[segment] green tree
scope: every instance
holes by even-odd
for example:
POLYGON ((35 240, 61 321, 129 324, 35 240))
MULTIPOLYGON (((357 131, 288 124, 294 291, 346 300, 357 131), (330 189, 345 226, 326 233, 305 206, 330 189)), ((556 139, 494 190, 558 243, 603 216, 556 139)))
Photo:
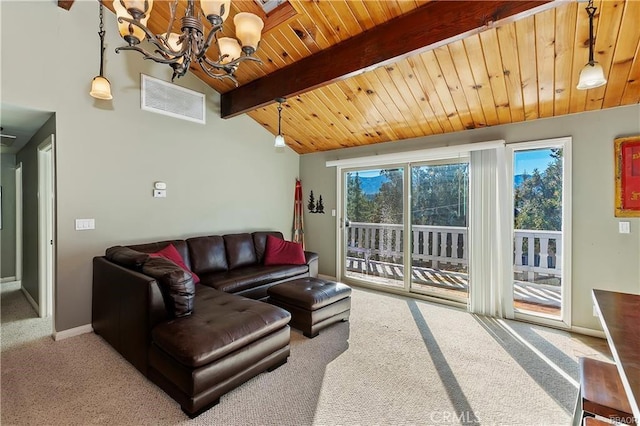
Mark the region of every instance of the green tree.
POLYGON ((374 211, 372 217, 374 223, 399 224, 403 224, 403 173, 401 169, 383 169, 379 173, 387 178, 386 182, 382 184, 379 191, 374 200, 374 211))
POLYGON ((515 229, 548 230, 561 231, 562 219, 562 149, 553 149, 551 153, 552 160, 547 169, 541 172, 536 168, 515 190, 515 229))
POLYGON ((466 226, 468 194, 468 166, 465 162, 458 164, 452 164, 416 167, 412 168, 412 224, 421 225, 456 226, 466 226))
POLYGON ((347 176, 347 217, 350 221, 359 222, 369 222, 371 218, 370 216, 371 208, 371 201, 367 198, 362 189, 361 182, 358 172, 354 174, 348 173, 347 176))

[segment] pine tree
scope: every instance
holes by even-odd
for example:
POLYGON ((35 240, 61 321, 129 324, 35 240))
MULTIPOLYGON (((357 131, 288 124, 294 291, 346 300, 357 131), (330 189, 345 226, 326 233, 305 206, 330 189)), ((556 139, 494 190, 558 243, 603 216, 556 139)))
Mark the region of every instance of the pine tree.
POLYGON ((311 190, 309 198, 308 206, 307 206, 310 213, 316 213, 316 209, 315 198, 313 194, 313 190, 312 192, 311 190))
POLYGON ((322 199, 322 195, 320 195, 319 198, 318 202, 316 204, 316 213, 319 213, 324 214, 324 207, 322 199))

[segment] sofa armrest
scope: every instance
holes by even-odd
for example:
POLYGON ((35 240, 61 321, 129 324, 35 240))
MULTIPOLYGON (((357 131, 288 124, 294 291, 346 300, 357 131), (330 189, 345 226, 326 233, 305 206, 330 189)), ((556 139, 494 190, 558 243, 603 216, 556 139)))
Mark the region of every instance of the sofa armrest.
POLYGON ((317 277, 318 275, 318 261, 319 257, 317 253, 314 252, 304 251, 306 262, 309 267, 309 276, 312 277, 317 277))
POLYGON ((103 257, 94 257, 93 264, 92 325, 95 332, 100 335, 126 359, 146 376, 148 352, 151 339, 151 330, 155 325, 169 317, 167 312, 159 285, 155 279, 136 271, 116 264, 103 257))

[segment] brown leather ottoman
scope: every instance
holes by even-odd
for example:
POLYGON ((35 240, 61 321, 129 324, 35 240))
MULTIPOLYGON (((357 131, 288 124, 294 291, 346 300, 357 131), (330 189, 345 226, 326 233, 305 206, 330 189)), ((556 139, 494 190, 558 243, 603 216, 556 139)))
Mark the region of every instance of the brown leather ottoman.
POLYGON ((289 325, 302 331, 306 337, 311 338, 317 336, 320 330, 339 321, 347 321, 350 313, 351 299, 351 288, 345 284, 319 278, 307 277, 281 283, 268 288, 269 302, 286 310, 291 313, 292 317, 289 325))

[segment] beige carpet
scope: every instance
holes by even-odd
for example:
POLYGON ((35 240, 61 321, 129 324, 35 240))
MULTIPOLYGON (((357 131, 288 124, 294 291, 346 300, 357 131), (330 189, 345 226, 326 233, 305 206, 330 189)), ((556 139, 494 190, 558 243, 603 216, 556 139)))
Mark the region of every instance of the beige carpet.
POLYGON ((564 332, 512 321, 500 322, 438 305, 354 289, 351 322, 334 325, 311 341, 293 330, 289 362, 274 372, 262 374, 221 398, 220 404, 193 420, 187 418, 176 403, 125 361, 97 335, 87 334, 57 342, 48 337, 51 323, 37 318, 16 285, 2 285, 1 425, 79 425, 102 424, 117 425, 170 424, 219 425, 425 425, 458 424, 507 425, 564 425, 569 423, 577 391, 577 357, 584 355, 603 357, 599 350, 606 350, 606 343, 599 339, 572 336, 564 332))

